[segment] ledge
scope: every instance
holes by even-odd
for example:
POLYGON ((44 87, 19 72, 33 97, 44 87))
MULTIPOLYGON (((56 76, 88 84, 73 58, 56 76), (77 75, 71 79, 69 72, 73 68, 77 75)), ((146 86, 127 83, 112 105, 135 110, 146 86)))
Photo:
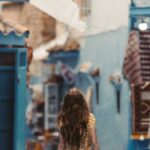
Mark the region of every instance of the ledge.
POLYGON ((68 51, 61 51, 50 53, 49 52, 49 56, 47 60, 43 60, 44 63, 55 63, 53 62, 57 63, 55 62, 60 61, 64 62, 66 60, 70 60, 74 61, 79 58, 80 52, 79 50, 72 50, 68 51))
POLYGON ((130 10, 130 17, 135 16, 142 16, 140 15, 146 16, 150 16, 150 7, 131 7, 130 10))

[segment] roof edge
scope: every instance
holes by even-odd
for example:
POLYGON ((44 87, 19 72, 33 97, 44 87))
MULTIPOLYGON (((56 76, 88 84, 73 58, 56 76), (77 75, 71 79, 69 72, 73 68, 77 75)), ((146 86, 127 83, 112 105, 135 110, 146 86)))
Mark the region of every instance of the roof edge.
MULTIPOLYGON (((19 24, 12 20, 4 18, 1 14, 0 17, 0 21, 3 25, 8 27, 12 29, 10 32, 14 32, 18 35, 22 35, 23 33, 27 38, 29 35, 29 29, 19 24)), ((1 31, 5 33, 4 34, 6 33, 6 34, 10 34, 6 32, 8 31, 4 31, 6 30, 4 29, 1 31)))

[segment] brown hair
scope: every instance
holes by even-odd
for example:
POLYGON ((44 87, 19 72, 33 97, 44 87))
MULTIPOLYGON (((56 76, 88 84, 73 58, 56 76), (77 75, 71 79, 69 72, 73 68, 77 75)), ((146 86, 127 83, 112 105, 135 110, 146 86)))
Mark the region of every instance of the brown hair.
POLYGON ((87 132, 87 126, 89 118, 89 110, 84 96, 80 90, 76 88, 73 88, 69 90, 64 97, 64 102, 61 110, 58 116, 58 124, 60 128, 61 135, 63 136, 65 144, 69 145, 70 146, 75 149, 79 149, 81 144, 84 140, 83 132, 85 135, 87 132))

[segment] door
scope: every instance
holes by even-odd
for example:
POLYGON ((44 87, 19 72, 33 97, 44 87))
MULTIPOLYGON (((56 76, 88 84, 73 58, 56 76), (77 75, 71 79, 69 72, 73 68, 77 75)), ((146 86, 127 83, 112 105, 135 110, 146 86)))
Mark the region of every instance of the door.
POLYGON ((16 50, 16 62, 15 81, 15 100, 14 123, 14 150, 25 150, 25 119, 26 101, 26 78, 27 60, 27 52, 26 48, 21 48, 16 50))
POLYGON ((15 52, 10 49, 4 48, 0 48, 0 146, 1 146, 3 150, 12 150, 13 144, 13 126, 14 122, 13 121, 14 115, 13 111, 14 113, 14 88, 15 70, 15 52))

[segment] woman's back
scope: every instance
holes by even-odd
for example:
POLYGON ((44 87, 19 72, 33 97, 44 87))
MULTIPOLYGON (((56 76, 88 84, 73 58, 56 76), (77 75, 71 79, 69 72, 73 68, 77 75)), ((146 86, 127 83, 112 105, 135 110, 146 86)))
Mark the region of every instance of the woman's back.
POLYGON ((97 141, 96 130, 96 122, 95 118, 93 114, 89 112, 84 96, 78 89, 74 88, 69 91, 64 98, 64 103, 61 112, 59 113, 58 120, 58 126, 60 130, 60 142, 58 148, 58 150, 90 150, 91 145, 92 146, 94 150, 99 150, 99 145, 97 141))
POLYGON ((99 148, 97 147, 99 147, 97 139, 97 138, 96 136, 94 140, 92 137, 93 132, 95 132, 96 128, 96 123, 95 116, 91 113, 89 114, 89 118, 88 127, 87 134, 83 133, 83 137, 86 137, 84 138, 85 140, 81 143, 80 148, 80 150, 88 150, 93 146, 91 145, 95 146, 95 149, 98 150, 99 148), (94 143, 93 145, 93 141, 95 141, 94 143))

